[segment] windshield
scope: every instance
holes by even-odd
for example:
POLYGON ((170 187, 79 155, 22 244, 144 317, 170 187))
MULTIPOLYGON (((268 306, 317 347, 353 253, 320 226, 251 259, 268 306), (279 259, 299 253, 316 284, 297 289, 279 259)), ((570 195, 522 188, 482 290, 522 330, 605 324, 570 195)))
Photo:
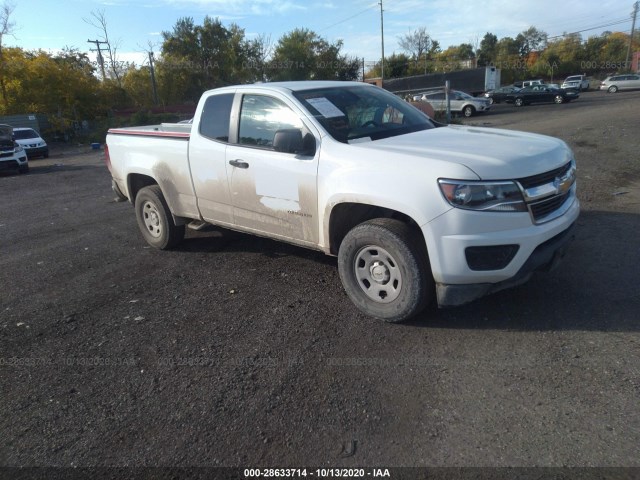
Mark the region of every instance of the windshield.
POLYGON ((16 139, 24 139, 39 138, 39 136, 34 130, 30 129, 25 129, 27 130, 14 130, 14 135, 16 139))
POLYGON ((345 144, 359 139, 376 140, 418 131, 434 128, 434 125, 427 116, 414 107, 390 93, 379 88, 360 86, 344 86, 294 92, 295 96, 304 106, 322 125, 333 138, 345 144))

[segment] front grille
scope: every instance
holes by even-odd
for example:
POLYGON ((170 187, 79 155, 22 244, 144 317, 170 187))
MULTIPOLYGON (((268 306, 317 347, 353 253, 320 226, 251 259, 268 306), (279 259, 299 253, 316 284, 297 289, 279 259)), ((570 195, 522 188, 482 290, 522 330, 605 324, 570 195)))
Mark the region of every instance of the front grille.
POLYGON ((0 158, 2 158, 9 157, 14 155, 14 151, 12 150, 13 151, 0 152, 0 158))
POLYGON ((524 189, 528 189, 533 187, 542 185, 553 182, 556 177, 562 177, 571 167, 571 162, 569 162, 563 166, 553 170, 540 174, 535 175, 516 180, 521 184, 524 189))
POLYGON ((571 193, 571 190, 562 195, 557 195, 543 200, 529 205, 530 210, 533 216, 536 221, 542 218, 556 210, 560 208, 569 197, 571 193))

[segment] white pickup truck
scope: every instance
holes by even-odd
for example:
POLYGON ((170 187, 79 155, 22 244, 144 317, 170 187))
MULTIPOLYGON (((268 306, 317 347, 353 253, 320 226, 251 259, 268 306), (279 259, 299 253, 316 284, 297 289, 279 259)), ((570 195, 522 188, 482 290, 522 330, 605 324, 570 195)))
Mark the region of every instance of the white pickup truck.
POLYGON ((572 152, 562 140, 536 134, 463 126, 440 126, 416 108, 376 86, 347 82, 289 82, 226 87, 203 93, 191 126, 178 124, 110 129, 107 138, 106 160, 116 193, 134 204, 138 223, 146 242, 160 250, 173 247, 183 240, 186 225, 212 224, 296 244, 337 256, 340 276, 348 296, 364 313, 393 323, 415 316, 435 297, 439 306, 459 306, 482 296, 526 281, 535 271, 551 269, 564 254, 580 211, 576 193, 576 163, 572 152))

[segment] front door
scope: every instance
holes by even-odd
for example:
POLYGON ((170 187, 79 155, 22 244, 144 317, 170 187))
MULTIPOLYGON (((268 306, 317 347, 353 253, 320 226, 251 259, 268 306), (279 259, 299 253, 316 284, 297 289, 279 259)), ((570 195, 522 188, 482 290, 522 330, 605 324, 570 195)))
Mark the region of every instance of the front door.
POLYGON ((317 144, 317 137, 307 137, 313 133, 294 110, 282 99, 260 94, 244 94, 241 101, 238 127, 237 144, 230 144, 226 151, 227 169, 235 224, 258 233, 262 232, 298 243, 314 245, 319 241, 318 231, 317 188, 318 148, 313 155, 309 154, 288 153, 275 151, 272 144, 277 130, 299 129, 306 138, 317 144))

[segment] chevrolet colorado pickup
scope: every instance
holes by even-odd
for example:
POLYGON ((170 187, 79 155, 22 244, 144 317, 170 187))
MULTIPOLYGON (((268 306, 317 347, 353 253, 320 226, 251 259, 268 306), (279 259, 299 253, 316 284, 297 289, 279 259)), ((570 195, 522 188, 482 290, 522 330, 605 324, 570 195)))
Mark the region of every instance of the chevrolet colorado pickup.
POLYGON ((348 296, 362 312, 385 321, 398 322, 416 315, 435 299, 440 307, 460 305, 496 291, 525 282, 534 272, 554 267, 565 253, 580 209, 576 194, 576 164, 572 151, 559 139, 530 133, 466 126, 441 126, 420 111, 387 91, 363 83, 314 81, 261 84, 226 87, 204 92, 192 123, 110 129, 107 136, 106 160, 115 193, 133 203, 141 233, 149 244, 161 250, 176 246, 185 236, 185 226, 212 224, 296 244, 337 256, 339 274, 348 296))

